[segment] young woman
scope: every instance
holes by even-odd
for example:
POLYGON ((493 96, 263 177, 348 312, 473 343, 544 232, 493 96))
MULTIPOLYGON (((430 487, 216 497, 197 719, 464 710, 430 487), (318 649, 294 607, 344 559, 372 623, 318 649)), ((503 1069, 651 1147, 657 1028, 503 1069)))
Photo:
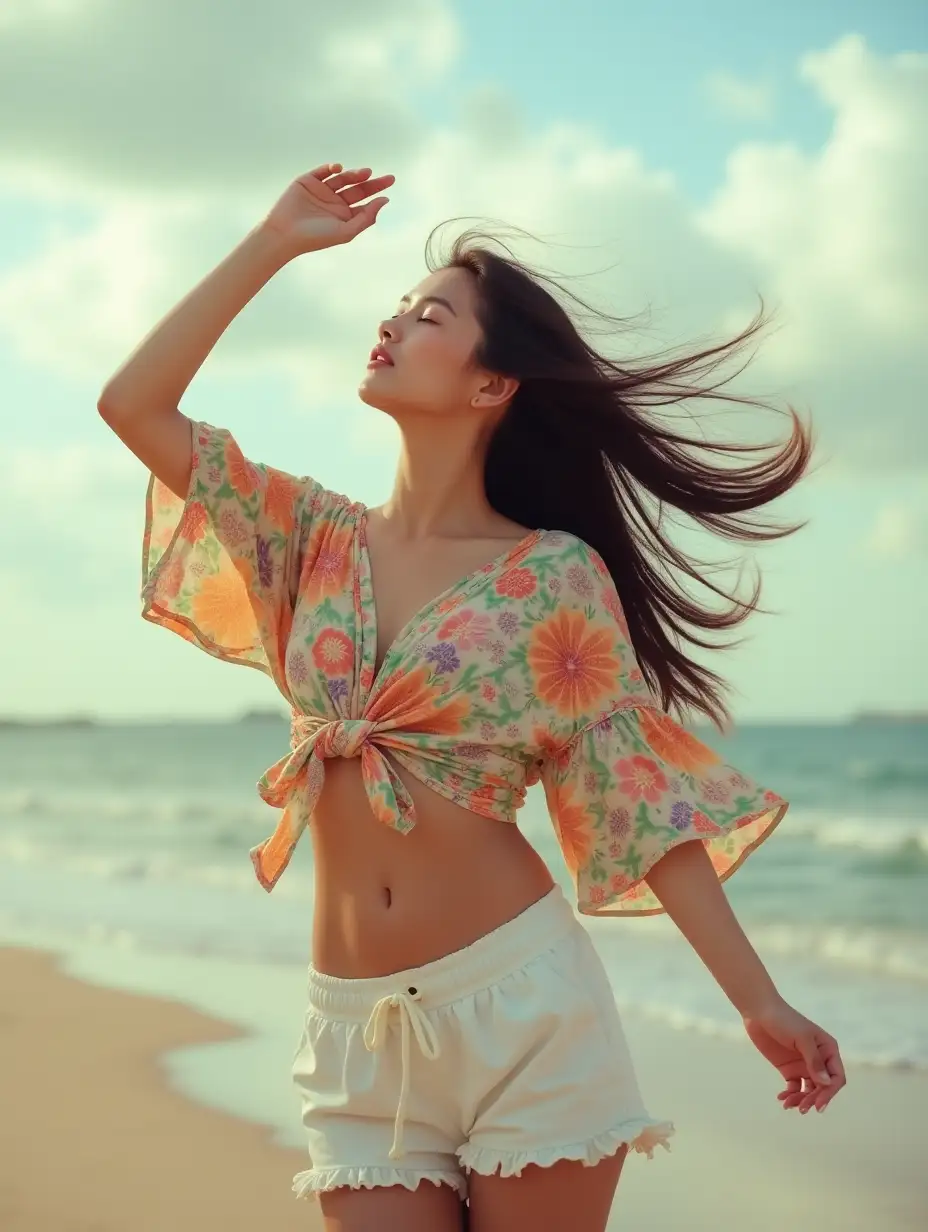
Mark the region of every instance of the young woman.
POLYGON ((746 338, 657 366, 620 366, 595 352, 536 274, 463 236, 383 323, 358 395, 398 423, 403 443, 392 497, 370 509, 303 477, 247 460, 228 431, 188 420, 177 408, 185 389, 229 323, 274 272, 296 256, 350 241, 375 222, 394 177, 328 164, 299 177, 245 240, 158 325, 105 387, 98 408, 110 427, 150 470, 143 564, 143 614, 219 658, 267 671, 293 708, 292 749, 259 780, 262 798, 285 811, 273 836, 251 851, 259 881, 272 890, 304 827, 313 835, 315 890, 309 1004, 292 1071, 302 1096, 311 1167, 294 1179, 296 1194, 318 1195, 327 1228, 490 1232, 604 1229, 628 1148, 651 1155, 675 1128, 646 1111, 606 975, 586 932, 543 861, 512 823, 527 786, 541 780, 581 914, 669 914, 730 998, 752 1042, 783 1076, 782 1107, 823 1110, 846 1081, 836 1040, 785 1002, 734 918, 720 884, 781 820, 788 803, 727 765, 668 713, 724 715, 719 676, 686 657, 679 644, 741 621, 757 603, 725 596, 662 532, 661 515, 671 506, 730 538, 769 538, 789 532, 744 517, 794 484, 809 462, 810 437, 793 413, 790 440, 765 461, 732 464, 748 446, 687 438, 649 408, 719 391, 682 378, 712 369, 746 338), (732 601, 724 614, 703 609, 674 582, 669 565, 732 601))

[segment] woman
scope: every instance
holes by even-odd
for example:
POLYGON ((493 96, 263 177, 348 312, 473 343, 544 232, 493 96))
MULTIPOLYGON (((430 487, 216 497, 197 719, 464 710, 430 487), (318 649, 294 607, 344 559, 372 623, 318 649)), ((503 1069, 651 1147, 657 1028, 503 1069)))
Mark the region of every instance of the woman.
POLYGON ((669 708, 723 716, 718 676, 685 657, 677 642, 745 619, 758 595, 713 615, 673 586, 665 561, 720 593, 663 534, 657 514, 670 504, 729 537, 770 538, 788 531, 749 524, 743 515, 787 490, 807 468, 811 441, 794 414, 790 441, 769 460, 735 468, 728 459, 748 446, 693 443, 646 411, 647 404, 716 393, 679 378, 714 366, 760 325, 730 344, 650 368, 620 368, 586 344, 563 309, 523 266, 459 238, 450 259, 402 297, 381 330, 358 395, 398 423, 403 443, 392 498, 371 510, 303 477, 248 461, 228 431, 189 420, 176 408, 193 376, 234 316, 276 271, 296 256, 350 241, 375 222, 394 177, 327 164, 295 179, 259 226, 157 326, 106 386, 98 406, 105 421, 150 470, 144 554, 143 614, 220 658, 267 671, 293 707, 292 749, 258 783, 263 799, 285 811, 274 835, 251 851, 258 878, 269 891, 283 872, 303 827, 313 834, 315 889, 309 1005, 294 1063, 312 1166, 294 1180, 296 1194, 318 1195, 327 1228, 350 1232, 387 1227, 415 1230, 604 1229, 628 1149, 651 1154, 674 1130, 645 1110, 608 980, 586 933, 542 860, 511 823, 529 784, 541 780, 582 914, 670 914, 741 1014, 749 1038, 784 1078, 783 1108, 824 1109, 846 1080, 836 1040, 784 1002, 733 916, 719 884, 778 823, 788 804, 722 761, 669 716, 669 708), (696 455, 700 448, 729 458, 716 468, 696 455))

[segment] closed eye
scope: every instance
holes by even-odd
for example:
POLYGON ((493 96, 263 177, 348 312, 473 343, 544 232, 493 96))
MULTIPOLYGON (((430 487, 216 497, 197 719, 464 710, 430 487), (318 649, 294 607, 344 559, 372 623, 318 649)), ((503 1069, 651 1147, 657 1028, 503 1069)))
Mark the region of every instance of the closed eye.
MULTIPOLYGON (((437 319, 431 318, 423 317, 416 320, 420 321, 437 324, 440 323, 437 319)), ((389 319, 397 319, 398 316, 403 314, 395 314, 389 319)))

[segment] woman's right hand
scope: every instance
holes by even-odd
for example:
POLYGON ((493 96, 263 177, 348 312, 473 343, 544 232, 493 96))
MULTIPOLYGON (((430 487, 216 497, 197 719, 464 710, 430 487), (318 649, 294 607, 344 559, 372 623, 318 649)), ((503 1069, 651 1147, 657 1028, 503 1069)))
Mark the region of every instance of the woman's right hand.
POLYGON ((312 252, 349 242, 375 222, 379 212, 389 199, 384 196, 358 204, 393 183, 395 177, 389 174, 370 180, 371 169, 367 167, 343 171, 338 163, 322 165, 300 176, 292 182, 269 212, 262 225, 292 245, 296 254, 312 252))

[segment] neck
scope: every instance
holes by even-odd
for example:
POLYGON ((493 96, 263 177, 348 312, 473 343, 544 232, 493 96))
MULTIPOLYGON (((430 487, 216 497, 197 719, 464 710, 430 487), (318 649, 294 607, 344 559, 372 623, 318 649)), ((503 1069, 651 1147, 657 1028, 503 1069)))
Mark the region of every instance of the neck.
POLYGON ((499 517, 487 500, 483 474, 487 439, 485 428, 474 418, 447 419, 423 415, 410 423, 400 424, 401 448, 392 495, 382 506, 381 514, 398 536, 407 539, 478 537, 499 522, 499 517))

